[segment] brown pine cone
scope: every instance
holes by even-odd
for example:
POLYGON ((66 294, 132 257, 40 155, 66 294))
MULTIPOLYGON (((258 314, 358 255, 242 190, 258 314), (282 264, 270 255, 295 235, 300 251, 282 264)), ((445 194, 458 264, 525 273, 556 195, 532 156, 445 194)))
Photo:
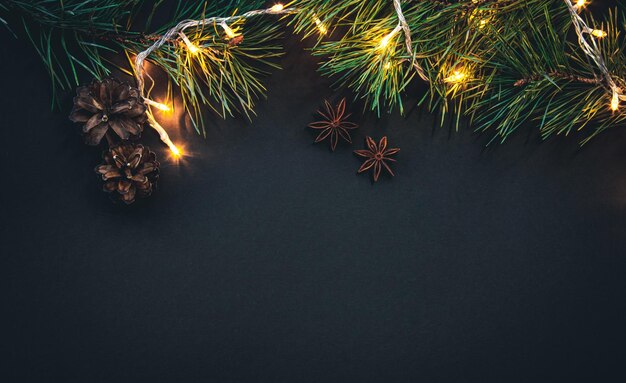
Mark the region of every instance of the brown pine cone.
POLYGON ((104 164, 100 165, 95 168, 96 173, 100 174, 105 182, 103 190, 107 192, 113 192, 117 193, 117 197, 127 204, 133 203, 136 197, 149 197, 156 186, 159 174, 159 163, 156 159, 156 154, 140 144, 134 144, 129 142, 125 142, 113 146, 103 154, 104 164))
POLYGON ((77 88, 77 95, 74 99, 74 107, 69 117, 71 121, 84 124, 82 129, 85 134, 85 142, 89 145, 98 145, 107 132, 111 129, 119 137, 123 140, 140 136, 143 129, 143 124, 147 121, 146 107, 137 89, 115 78, 109 77, 101 81, 93 80, 91 84, 77 88))

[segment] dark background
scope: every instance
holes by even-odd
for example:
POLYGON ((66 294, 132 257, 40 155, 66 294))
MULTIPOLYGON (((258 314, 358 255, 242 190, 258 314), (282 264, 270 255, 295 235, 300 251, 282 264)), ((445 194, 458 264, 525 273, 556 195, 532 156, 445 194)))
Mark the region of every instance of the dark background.
POLYGON ((313 145, 314 133, 305 128, 323 99, 339 96, 315 71, 317 64, 297 39, 289 38, 283 68, 267 78, 268 101, 260 102, 252 124, 242 118, 210 121, 206 139, 175 123, 168 126, 177 143, 183 142, 189 155, 179 165, 171 160, 153 130, 146 131, 144 140, 162 159, 162 177, 157 194, 130 207, 110 203, 93 171, 101 151, 84 145, 67 117, 72 101, 66 96, 62 111, 51 111, 48 77, 30 45, 2 31, 0 49, 3 96, 0 111, 3 143, 0 153, 1 186, 0 231, 3 334, 0 382, 16 382, 623 382, 626 374, 626 130, 612 129, 581 150, 575 135, 540 143, 535 133, 520 132, 504 145, 484 148, 490 136, 435 127, 434 117, 416 108, 406 116, 363 117, 359 106, 350 107, 360 124, 353 147, 342 145, 332 154, 326 144, 313 145), (364 135, 388 136, 392 145, 400 147, 395 178, 385 177, 374 185, 366 175, 354 175, 360 163, 350 150, 362 147, 364 135))

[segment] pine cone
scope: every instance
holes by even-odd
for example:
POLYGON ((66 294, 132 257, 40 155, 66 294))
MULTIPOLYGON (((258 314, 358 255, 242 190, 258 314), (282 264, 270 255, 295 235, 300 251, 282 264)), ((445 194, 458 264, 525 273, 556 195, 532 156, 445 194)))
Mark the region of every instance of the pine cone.
POLYGON ((103 189, 107 192, 116 192, 121 200, 127 204, 133 203, 136 197, 149 197, 156 186, 159 174, 159 163, 156 159, 156 154, 140 144, 134 144, 129 142, 125 142, 117 145, 113 146, 103 154, 104 164, 100 165, 95 168, 96 173, 100 174, 105 182, 103 189))
POLYGON ((85 142, 89 145, 98 145, 110 128, 123 140, 139 136, 143 129, 143 125, 147 118, 145 105, 137 89, 117 79, 109 77, 101 81, 93 80, 91 84, 77 88, 77 95, 74 99, 74 106, 69 118, 72 122, 84 123, 82 131, 85 135, 85 142))

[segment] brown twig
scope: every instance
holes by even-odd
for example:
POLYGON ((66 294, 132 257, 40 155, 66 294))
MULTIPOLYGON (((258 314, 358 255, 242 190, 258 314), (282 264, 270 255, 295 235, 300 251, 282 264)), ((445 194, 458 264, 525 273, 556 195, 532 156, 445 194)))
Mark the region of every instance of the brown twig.
POLYGON ((92 37, 100 40, 117 42, 122 43, 132 43, 151 44, 161 38, 161 36, 157 34, 133 33, 126 32, 122 33, 107 32, 105 33, 91 33, 92 37))
POLYGON ((519 87, 527 85, 530 83, 542 80, 548 77, 554 79, 558 79, 567 80, 571 82, 575 82, 585 84, 595 85, 599 85, 603 83, 602 79, 596 77, 592 78, 575 75, 561 72, 554 71, 544 74, 538 74, 517 80, 513 85, 516 87, 519 87))

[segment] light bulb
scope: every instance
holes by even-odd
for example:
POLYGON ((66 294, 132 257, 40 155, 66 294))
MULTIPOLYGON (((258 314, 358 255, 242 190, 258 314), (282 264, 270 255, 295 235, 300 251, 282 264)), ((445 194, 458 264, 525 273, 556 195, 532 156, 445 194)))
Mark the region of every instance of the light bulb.
POLYGON ((590 32, 592 35, 598 38, 602 38, 607 36, 607 33, 604 31, 597 29, 592 29, 590 32))
POLYGON ((318 17, 314 17, 314 21, 318 29, 322 35, 325 35, 328 31, 327 29, 322 22, 318 17))
POLYGON ((237 36, 237 34, 224 22, 223 22, 219 25, 221 25, 228 37, 232 39, 233 38, 237 36))
POLYGON ((390 35, 392 34, 389 34, 385 36, 381 39, 379 46, 382 50, 383 49, 387 47, 392 36, 390 35))
POLYGON ((173 156, 177 158, 178 158, 182 156, 182 153, 180 149, 173 144, 170 145, 170 150, 173 156))
POLYGON ((467 74, 460 70, 454 70, 452 74, 443 80, 445 81, 445 82, 453 84, 459 84, 465 82, 466 78, 467 78, 467 74))
POLYGON ((612 111, 617 111, 619 107, 619 97, 617 92, 613 91, 611 102, 610 106, 611 106, 612 111))
POLYGON ((576 5, 577 8, 581 8, 585 6, 587 2, 586 0, 577 0, 576 5))
POLYGON ((279 3, 275 4, 270 8, 270 11, 274 13, 278 13, 282 11, 284 8, 283 4, 279 3))
POLYGON ((182 39, 190 53, 194 54, 199 53, 201 49, 191 42, 187 36, 183 33, 180 34, 180 35, 182 39))
POLYGON ((172 109, 169 105, 157 102, 153 100, 149 99, 145 99, 145 102, 150 105, 162 111, 166 112, 170 112, 172 109))

